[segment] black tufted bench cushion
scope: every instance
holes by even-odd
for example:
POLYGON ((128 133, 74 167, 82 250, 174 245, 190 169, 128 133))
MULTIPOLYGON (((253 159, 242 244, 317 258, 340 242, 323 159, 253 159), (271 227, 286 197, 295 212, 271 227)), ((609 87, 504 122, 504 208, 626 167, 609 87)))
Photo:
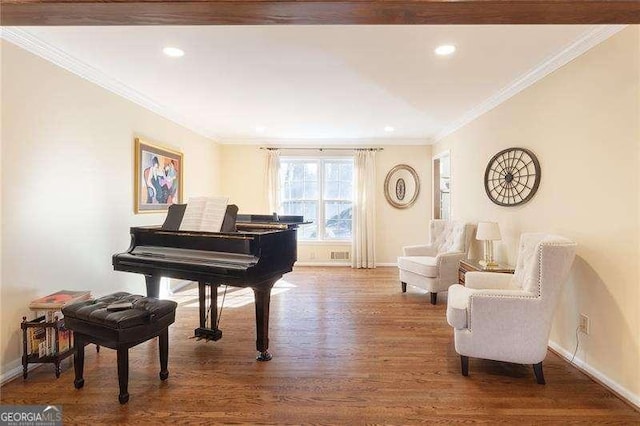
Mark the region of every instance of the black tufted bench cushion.
POLYGON ((76 377, 74 383, 77 389, 83 388, 84 382, 83 375, 84 353, 84 344, 92 343, 118 350, 118 372, 120 388, 119 401, 124 404, 128 401, 129 395, 127 391, 128 383, 128 349, 159 335, 159 347, 161 368, 160 377, 164 381, 168 376, 168 328, 175 320, 176 302, 118 292, 94 300, 84 301, 67 306, 61 310, 65 319, 65 326, 74 331, 75 348, 74 361, 76 377), (112 311, 108 309, 111 304, 127 302, 132 304, 132 308, 119 311, 112 311))

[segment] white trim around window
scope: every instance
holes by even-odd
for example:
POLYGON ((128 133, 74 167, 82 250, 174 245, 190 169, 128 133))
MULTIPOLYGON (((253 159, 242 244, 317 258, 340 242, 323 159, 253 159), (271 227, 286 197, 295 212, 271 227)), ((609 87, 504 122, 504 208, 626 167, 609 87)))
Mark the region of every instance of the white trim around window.
POLYGON ((298 241, 302 244, 350 244, 352 237, 352 220, 351 207, 353 203, 353 156, 297 156, 281 156, 280 188, 281 198, 278 213, 285 215, 292 214, 305 216, 305 220, 310 220, 314 222, 315 226, 300 227, 298 234, 298 241), (287 176, 288 164, 316 164, 315 168, 304 169, 303 176, 293 181, 291 176, 287 176), (326 176, 326 164, 349 165, 350 173, 346 179, 343 167, 338 167, 338 178, 326 176), (335 223, 333 228, 326 228, 326 218, 327 214, 335 223), (328 237, 329 232, 336 233, 336 238, 328 237), (328 213, 331 207, 336 211, 328 213), (330 190, 337 192, 329 195, 330 190), (287 209, 284 204, 290 204, 287 209))

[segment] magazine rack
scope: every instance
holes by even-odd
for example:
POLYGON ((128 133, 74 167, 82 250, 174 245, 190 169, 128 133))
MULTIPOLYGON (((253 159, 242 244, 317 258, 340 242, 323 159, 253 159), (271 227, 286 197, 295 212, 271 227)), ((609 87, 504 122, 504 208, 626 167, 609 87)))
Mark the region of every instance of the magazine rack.
POLYGON ((23 370, 23 378, 26 379, 28 374, 28 364, 33 363, 55 363, 56 378, 60 377, 60 362, 74 353, 74 346, 71 332, 65 328, 64 319, 57 316, 63 307, 69 304, 89 299, 91 295, 90 291, 84 290, 61 290, 52 294, 32 300, 28 307, 33 311, 44 311, 46 315, 38 316, 32 320, 27 321, 27 317, 23 316, 21 326, 23 337, 23 354, 22 358, 23 370))
POLYGON ((56 378, 60 377, 60 362, 72 354, 74 348, 71 341, 70 341, 67 349, 62 352, 59 351, 59 345, 60 331, 64 330, 64 319, 60 320, 55 317, 53 322, 45 322, 45 316, 41 316, 29 321, 24 316, 21 326, 23 336, 23 354, 22 358, 23 370, 23 378, 26 379, 28 374, 28 364, 33 363, 51 363, 55 364, 55 370, 56 378), (52 329, 53 335, 52 343, 53 355, 47 355, 40 357, 38 353, 29 353, 28 347, 31 343, 28 337, 28 328, 37 328, 52 329))

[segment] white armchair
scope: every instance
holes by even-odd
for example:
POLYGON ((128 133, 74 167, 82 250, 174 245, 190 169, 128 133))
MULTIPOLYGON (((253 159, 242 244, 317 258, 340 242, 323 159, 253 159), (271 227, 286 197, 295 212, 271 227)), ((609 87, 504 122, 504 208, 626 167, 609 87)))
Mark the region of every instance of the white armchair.
POLYGON ((467 256, 470 242, 475 226, 458 222, 442 220, 431 220, 430 225, 430 244, 424 245, 407 246, 403 248, 403 256, 398 257, 399 274, 402 287, 402 292, 406 292, 407 284, 430 291, 431 303, 435 305, 437 301, 437 292, 446 291, 450 285, 458 282, 458 267, 459 261, 467 256))
POLYGON ((532 364, 538 384, 545 384, 542 363, 546 355, 551 324, 555 308, 575 256, 576 244, 563 237, 545 234, 522 234, 519 245, 519 252, 514 275, 485 272, 470 272, 465 275, 465 286, 455 284, 449 288, 447 307, 447 321, 454 328, 455 350, 461 357, 462 375, 468 376, 468 358, 472 357, 524 364, 532 364))

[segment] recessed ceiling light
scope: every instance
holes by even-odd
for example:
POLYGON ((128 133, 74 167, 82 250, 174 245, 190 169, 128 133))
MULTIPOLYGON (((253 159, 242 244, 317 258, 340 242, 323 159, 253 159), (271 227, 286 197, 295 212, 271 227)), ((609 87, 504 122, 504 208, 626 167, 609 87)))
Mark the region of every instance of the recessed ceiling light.
POLYGON ((170 57, 180 57, 184 56, 184 51, 181 49, 174 47, 166 47, 162 50, 164 54, 170 57))
POLYGON ((456 47, 453 45, 441 45, 436 48, 435 51, 436 54, 442 56, 450 55, 456 51, 456 47))
POLYGON ((387 132, 392 132, 396 129, 392 126, 387 125, 387 126, 384 127, 384 131, 387 132))
POLYGON ((257 126, 255 129, 256 132, 258 133, 262 133, 266 130, 266 126, 257 126))

